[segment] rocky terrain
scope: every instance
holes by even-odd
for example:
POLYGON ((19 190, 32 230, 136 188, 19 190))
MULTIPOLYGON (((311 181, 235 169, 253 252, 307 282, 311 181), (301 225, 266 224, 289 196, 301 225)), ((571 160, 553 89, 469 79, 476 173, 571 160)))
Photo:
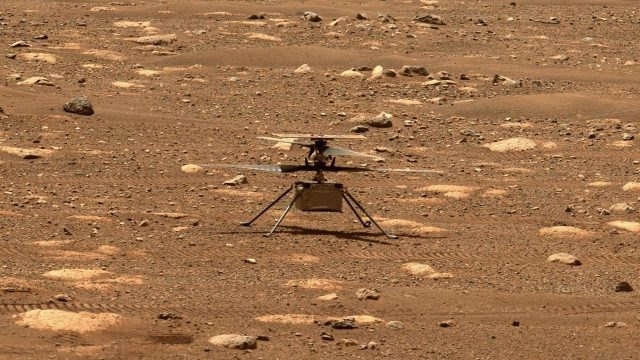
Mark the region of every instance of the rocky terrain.
POLYGON ((288 359, 381 358, 394 359, 583 358, 614 359, 636 358, 639 335, 640 153, 638 146, 640 111, 640 6, 635 0, 401 1, 138 1, 4 0, 0 5, 1 80, 0 94, 0 359, 288 359), (263 238, 286 204, 282 202, 250 228, 238 227, 294 182, 311 174, 276 174, 202 166, 206 164, 301 164, 303 149, 279 147, 256 138, 274 133, 363 134, 367 139, 337 141, 335 145, 384 157, 381 161, 342 157, 340 165, 443 170, 445 175, 392 173, 332 174, 331 178, 344 184, 398 240, 389 240, 372 229, 363 229, 350 212, 338 214, 291 212, 275 236, 263 238))

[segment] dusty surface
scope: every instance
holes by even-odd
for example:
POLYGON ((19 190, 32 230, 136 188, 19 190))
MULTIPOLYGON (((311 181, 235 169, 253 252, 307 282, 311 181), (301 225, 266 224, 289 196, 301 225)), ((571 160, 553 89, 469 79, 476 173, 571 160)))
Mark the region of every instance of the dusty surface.
POLYGON ((640 71, 638 45, 640 9, 634 0, 502 1, 177 1, 96 1, 5 0, 0 2, 1 68, 0 105, 0 359, 148 359, 423 358, 636 358, 639 335, 639 174, 640 71), (217 163, 297 164, 305 153, 299 149, 275 149, 255 137, 287 132, 348 133, 358 122, 384 112, 393 115, 391 128, 367 126, 366 139, 340 142, 341 146, 386 157, 386 163, 371 162, 370 166, 432 168, 446 171, 447 175, 335 174, 399 240, 388 241, 373 229, 363 229, 350 214, 311 214, 292 211, 275 237, 261 237, 286 205, 280 204, 250 228, 237 227, 302 175, 280 175, 183 165, 217 163), (224 333, 257 338, 257 348, 236 349, 211 344, 208 340, 224 333), (92 102, 95 114, 84 116, 63 112, 63 104, 81 94, 92 102), (388 76, 390 68, 399 73, 404 65, 423 66, 430 75, 388 76), (547 261, 550 256, 564 253, 580 260, 581 266, 547 261), (412 20, 426 14, 439 15, 446 25, 431 25, 412 20), (381 295, 378 300, 358 300, 355 292, 365 287, 381 295), (221 184, 241 173, 249 182, 228 187, 221 184), (323 21, 303 20, 304 11, 315 11, 323 21), (613 291, 624 280, 637 291, 613 291), (358 12, 366 12, 368 19, 356 20, 358 12))

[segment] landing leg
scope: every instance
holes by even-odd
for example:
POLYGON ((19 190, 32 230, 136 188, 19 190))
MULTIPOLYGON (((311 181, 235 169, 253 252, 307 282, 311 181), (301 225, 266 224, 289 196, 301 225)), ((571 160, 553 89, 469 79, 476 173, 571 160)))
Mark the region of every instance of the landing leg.
POLYGON ((364 208, 347 190, 343 190, 343 193, 366 215, 370 220, 387 238, 391 239, 395 239, 399 238, 397 236, 392 234, 388 234, 385 230, 383 230, 380 226, 368 213, 364 208))
POLYGON ((292 206, 295 202, 299 195, 299 193, 296 193, 296 194, 286 208, 274 226, 269 233, 264 234, 264 236, 271 236, 273 233, 283 220, 288 212, 289 212, 292 206))
POLYGON ((365 228, 370 228, 371 226, 371 222, 369 221, 364 221, 360 215, 359 215, 349 199, 345 194, 345 192, 342 192, 342 196, 349 207, 355 215, 356 217, 365 228))
POLYGON ((289 187, 289 188, 259 213, 252 219, 250 221, 242 222, 241 221, 240 225, 248 227, 262 215, 278 202, 292 190, 292 187, 289 187))

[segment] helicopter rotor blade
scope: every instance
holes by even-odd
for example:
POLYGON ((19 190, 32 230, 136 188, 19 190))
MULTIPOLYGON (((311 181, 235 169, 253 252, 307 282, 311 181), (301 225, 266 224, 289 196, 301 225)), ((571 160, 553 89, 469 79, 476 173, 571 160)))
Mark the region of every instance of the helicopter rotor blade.
POLYGON ((285 173, 290 173, 300 171, 311 171, 314 169, 312 167, 305 165, 271 165, 249 164, 201 164, 200 166, 204 167, 217 168, 231 168, 262 171, 268 172, 285 173))
POLYGON ((333 156, 344 156, 359 157, 377 159, 383 159, 382 157, 354 151, 353 150, 345 149, 334 147, 327 147, 323 152, 324 155, 333 156))
POLYGON ((305 147, 314 147, 314 143, 305 143, 296 141, 296 139, 288 138, 283 138, 263 137, 258 137, 258 139, 282 143, 286 143, 293 144, 305 147))
POLYGON ((324 169, 324 171, 337 172, 393 172, 416 173, 430 173, 442 175, 447 172, 437 170, 421 169, 414 169, 406 168, 402 169, 380 168, 369 168, 359 167, 337 166, 331 166, 324 169))

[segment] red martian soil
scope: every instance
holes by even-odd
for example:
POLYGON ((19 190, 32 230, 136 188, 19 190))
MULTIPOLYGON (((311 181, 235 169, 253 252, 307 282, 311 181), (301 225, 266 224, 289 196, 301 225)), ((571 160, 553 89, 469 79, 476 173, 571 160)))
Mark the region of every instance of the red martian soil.
POLYGON ((0 2, 1 85, 0 102, 0 359, 520 359, 638 359, 640 266, 640 153, 638 146, 640 111, 640 6, 636 0, 551 0, 223 1, 97 1, 4 0, 0 2), (250 228, 238 227, 296 180, 308 179, 311 173, 277 174, 249 170, 192 166, 188 164, 300 164, 306 152, 256 139, 274 133, 354 134, 362 133, 367 139, 335 141, 334 145, 384 157, 385 161, 340 157, 338 165, 443 170, 446 174, 370 173, 331 174, 330 179, 343 183, 398 240, 389 240, 373 229, 363 229, 352 214, 291 212, 274 237, 263 237, 287 204, 283 201, 250 228), (92 103, 92 116, 64 111, 63 105, 81 95, 92 103), (242 173, 247 183, 222 185, 242 173))

